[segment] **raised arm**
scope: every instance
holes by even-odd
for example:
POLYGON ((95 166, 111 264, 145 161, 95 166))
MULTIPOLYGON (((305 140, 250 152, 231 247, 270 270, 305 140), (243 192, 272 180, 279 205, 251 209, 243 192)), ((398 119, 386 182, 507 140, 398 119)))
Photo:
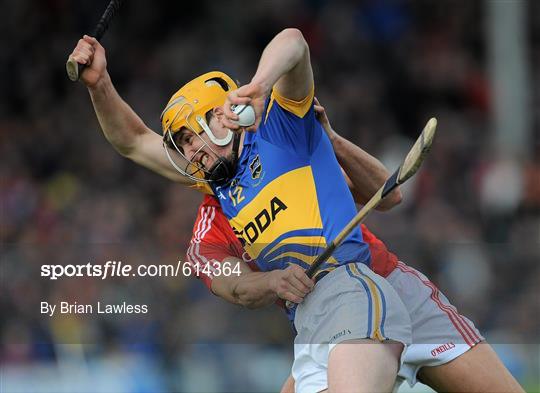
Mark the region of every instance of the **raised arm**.
MULTIPOLYGON (((377 159, 350 141, 338 134, 332 127, 329 121, 323 106, 315 99, 315 109, 317 117, 331 141, 334 151, 343 171, 352 194, 357 204, 364 204, 379 190, 390 175, 383 164, 377 159)), ((396 188, 386 197, 376 209, 382 211, 388 210, 400 203, 402 198, 399 188, 396 188)))
POLYGON ((227 128, 234 129, 240 128, 231 120, 238 120, 238 116, 230 110, 230 105, 249 104, 255 108, 256 118, 255 129, 260 122, 264 105, 264 101, 273 87, 285 98, 295 101, 300 101, 309 95, 314 86, 312 68, 310 63, 309 48, 301 32, 297 29, 290 28, 282 31, 268 44, 261 56, 257 70, 250 83, 230 93, 224 107, 225 119, 223 123, 227 128))
MULTIPOLYGON (((153 171, 174 181, 186 183, 192 182, 184 177, 174 169, 168 160, 162 146, 162 139, 158 134, 151 130, 120 96, 116 90, 107 71, 105 50, 95 38, 84 36, 78 43, 70 56, 79 63, 88 65, 81 74, 80 80, 87 86, 100 125, 106 138, 120 154, 153 171)), ((182 162, 182 158, 173 151, 169 150, 177 162, 182 162)))
POLYGON ((268 45, 263 52, 255 75, 252 79, 251 83, 262 86, 265 91, 268 92, 274 87, 284 97, 298 102, 308 95, 313 87, 313 73, 310 61, 309 48, 302 34, 298 29, 291 28, 284 30, 275 37, 268 45))

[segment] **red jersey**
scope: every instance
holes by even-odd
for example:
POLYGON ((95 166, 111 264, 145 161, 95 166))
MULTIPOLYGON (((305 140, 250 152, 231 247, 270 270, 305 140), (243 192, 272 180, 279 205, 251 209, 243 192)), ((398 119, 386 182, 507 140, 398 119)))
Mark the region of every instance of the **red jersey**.
MULTIPOLYGON (((206 286, 211 290, 212 267, 219 265, 224 258, 231 256, 244 260, 252 270, 258 270, 256 265, 244 250, 240 241, 236 236, 222 211, 219 202, 212 196, 206 194, 200 206, 193 230, 193 235, 187 253, 187 261, 198 268, 191 270, 198 273, 198 278, 202 279, 206 286), (208 263, 211 268, 204 269, 208 263)), ((384 243, 368 230, 362 223, 361 228, 364 241, 369 247, 371 255, 370 268, 376 273, 384 277, 388 276, 397 266, 398 259, 393 253, 389 252, 384 243)))

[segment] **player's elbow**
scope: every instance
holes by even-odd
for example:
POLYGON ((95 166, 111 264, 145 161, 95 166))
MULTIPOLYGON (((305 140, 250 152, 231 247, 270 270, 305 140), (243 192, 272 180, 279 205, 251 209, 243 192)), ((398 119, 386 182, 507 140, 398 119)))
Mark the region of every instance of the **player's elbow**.
POLYGON ((131 145, 127 145, 113 144, 113 146, 117 153, 129 159, 134 159, 132 158, 135 154, 135 147, 131 145))
POLYGON ((294 43, 298 46, 298 49, 304 52, 307 52, 309 48, 307 43, 302 33, 299 29, 295 28, 285 28, 280 34, 284 36, 287 40, 288 41, 294 43))
POLYGON ((145 127, 141 126, 139 127, 132 127, 128 132, 105 134, 107 139, 109 142, 119 154, 127 158, 132 159, 136 156, 143 147, 143 143, 145 142, 144 137, 149 132, 153 132, 145 127))
POLYGON ((399 188, 397 188, 391 192, 382 202, 377 208, 376 210, 381 211, 386 211, 390 210, 401 203, 402 201, 402 194, 399 188))
POLYGON ((292 40, 296 40, 300 42, 304 41, 305 43, 305 40, 302 33, 299 29, 295 28, 284 28, 286 29, 282 30, 280 34, 287 37, 287 38, 292 40))

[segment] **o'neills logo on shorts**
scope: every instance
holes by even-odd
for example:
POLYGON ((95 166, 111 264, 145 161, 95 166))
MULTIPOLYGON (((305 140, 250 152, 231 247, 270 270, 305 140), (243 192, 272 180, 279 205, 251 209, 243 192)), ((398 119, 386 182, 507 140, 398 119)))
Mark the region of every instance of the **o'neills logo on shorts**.
POLYGON ((450 342, 442 345, 432 350, 431 353, 432 356, 435 357, 451 349, 455 348, 455 344, 452 342, 450 342))
POLYGON ((340 337, 350 334, 351 334, 351 331, 349 329, 345 329, 334 335, 330 338, 329 343, 331 343, 340 337))

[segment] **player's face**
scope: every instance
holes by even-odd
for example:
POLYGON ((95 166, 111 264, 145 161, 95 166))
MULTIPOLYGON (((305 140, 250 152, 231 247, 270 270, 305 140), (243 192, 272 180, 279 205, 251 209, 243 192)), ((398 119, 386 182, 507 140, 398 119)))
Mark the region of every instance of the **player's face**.
MULTIPOLYGON (((213 143, 205 132, 198 135, 187 128, 184 128, 173 137, 177 146, 181 148, 186 158, 190 161, 197 164, 201 168, 208 171, 214 164, 219 156, 223 156, 228 157, 232 151, 232 144, 230 143, 226 146, 218 146, 213 143)), ((221 123, 219 115, 214 115, 208 124, 214 135, 218 138, 222 138, 226 136, 228 131, 221 123)))

